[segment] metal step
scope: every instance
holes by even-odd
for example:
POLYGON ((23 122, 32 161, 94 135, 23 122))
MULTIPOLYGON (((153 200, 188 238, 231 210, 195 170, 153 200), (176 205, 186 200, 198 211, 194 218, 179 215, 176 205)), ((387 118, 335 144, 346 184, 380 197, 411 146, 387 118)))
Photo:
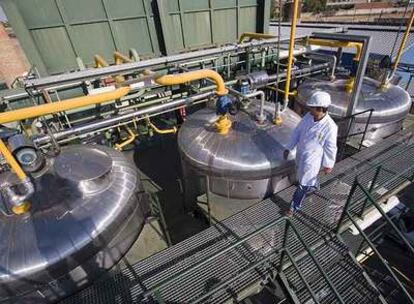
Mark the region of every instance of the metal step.
POLYGON ((389 275, 378 271, 378 270, 365 266, 364 268, 368 274, 375 284, 378 289, 384 297, 388 304, 398 304, 409 303, 407 299, 401 293, 400 289, 396 284, 393 278, 389 275))
MULTIPOLYGON (((363 304, 382 303, 379 292, 367 278, 362 268, 356 264, 348 252, 346 246, 337 239, 333 239, 313 251, 316 258, 342 298, 345 303, 354 303, 363 304)), ((302 275, 306 280, 320 303, 341 303, 335 295, 312 260, 308 255, 296 262, 302 275)), ((311 295, 306 286, 293 266, 293 264, 283 271, 289 283, 289 287, 293 290, 300 303, 315 303, 311 295)))

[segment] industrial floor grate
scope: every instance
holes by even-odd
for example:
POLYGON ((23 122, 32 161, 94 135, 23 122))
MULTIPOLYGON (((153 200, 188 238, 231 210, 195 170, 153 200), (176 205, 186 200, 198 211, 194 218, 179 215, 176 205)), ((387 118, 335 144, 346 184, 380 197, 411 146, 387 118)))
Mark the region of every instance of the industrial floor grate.
MULTIPOLYGON (((245 244, 240 245, 210 261, 201 268, 190 271, 177 281, 173 279, 178 272, 192 268, 201 261, 223 250, 254 231, 282 217, 283 209, 287 207, 295 188, 291 187, 270 198, 265 200, 213 226, 190 238, 123 270, 115 270, 110 273, 79 293, 63 301, 65 304, 88 303, 92 304, 103 303, 145 303, 144 293, 169 277, 172 281, 160 290, 160 295, 166 303, 183 303, 198 302, 221 303, 230 299, 234 299, 239 292, 264 280, 270 274, 268 265, 280 260, 279 251, 282 247, 283 225, 279 224, 259 235, 245 244), (236 277, 238 278, 207 299, 201 298, 219 283, 236 277), (245 271, 249 266, 268 256, 267 266, 261 265, 250 271, 245 271)), ((339 186, 344 192, 352 183, 355 177, 362 172, 367 172, 376 166, 378 158, 382 159, 381 163, 393 172, 399 173, 407 164, 399 163, 393 155, 403 155, 407 152, 414 153, 411 131, 404 131, 389 138, 372 148, 367 149, 337 164, 334 175, 321 177, 321 190, 312 195, 305 203, 303 211, 292 219, 302 237, 313 250, 319 250, 324 254, 331 250, 322 246, 330 237, 332 228, 336 226, 338 211, 343 206, 346 195, 337 190, 339 186), (336 209, 332 211, 333 204, 336 209)), ((349 275, 361 280, 360 282, 344 281, 341 290, 345 296, 365 303, 362 294, 367 293, 367 299, 378 294, 368 286, 362 274, 347 256, 343 247, 337 257, 332 256, 332 267, 326 266, 331 276, 338 277, 338 285, 341 276, 349 275)), ((299 243, 288 239, 289 249, 296 258, 305 252, 299 243)), ((389 175, 385 180, 390 180, 389 175)))

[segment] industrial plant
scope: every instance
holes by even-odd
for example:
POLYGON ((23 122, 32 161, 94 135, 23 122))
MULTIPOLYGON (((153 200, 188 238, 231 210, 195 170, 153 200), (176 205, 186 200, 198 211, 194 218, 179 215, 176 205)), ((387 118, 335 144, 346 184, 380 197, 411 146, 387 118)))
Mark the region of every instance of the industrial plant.
POLYGON ((0 89, 0 303, 14 304, 237 303, 245 304, 288 303, 414 303, 414 110, 414 9, 408 1, 400 6, 392 24, 299 21, 305 4, 300 1, 233 0, 0 0, 7 21, 0 28, 0 76, 5 80, 0 89))

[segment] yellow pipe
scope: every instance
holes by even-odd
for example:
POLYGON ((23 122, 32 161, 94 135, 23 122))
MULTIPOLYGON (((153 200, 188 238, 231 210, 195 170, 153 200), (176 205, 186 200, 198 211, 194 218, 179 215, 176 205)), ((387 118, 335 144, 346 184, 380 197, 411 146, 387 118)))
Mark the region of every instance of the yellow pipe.
POLYGON ((276 36, 269 34, 263 33, 245 32, 240 36, 239 43, 241 43, 247 38, 260 40, 258 39, 266 39, 275 38, 276 36))
POLYGON ((342 41, 325 39, 324 39, 311 38, 307 39, 307 44, 310 45, 322 46, 326 47, 339 48, 339 47, 346 48, 356 48, 356 53, 354 59, 354 60, 359 61, 360 59, 363 44, 359 42, 346 41, 342 41))
POLYGON ((391 76, 387 82, 388 83, 394 75, 398 66, 400 60, 403 53, 403 51, 410 35, 410 33, 412 26, 414 22, 414 11, 413 11, 406 27, 406 32, 405 30, 404 36, 402 41, 396 58, 393 64, 393 69, 391 75, 391 76))
POLYGON ((3 113, 0 113, 0 124, 3 124, 46 115, 60 112, 84 107, 95 104, 98 104, 118 99, 128 94, 131 88, 128 87, 122 87, 111 92, 103 93, 95 95, 91 95, 69 99, 63 101, 29 107, 3 113))
MULTIPOLYGON (((102 56, 98 55, 94 55, 94 59, 96 68, 108 67, 109 65, 108 63, 102 56)), ((115 76, 115 78, 114 78, 117 83, 121 83, 121 82, 125 81, 124 77, 122 76, 115 76)))
POLYGON ((297 22, 298 10, 299 0, 294 0, 293 13, 291 25, 290 39, 289 46, 289 53, 287 71, 287 78, 286 78, 284 99, 285 105, 288 103, 291 78, 291 72, 292 68, 294 51, 296 32, 296 26, 297 22))
POLYGON ((177 130, 178 129, 174 126, 173 128, 162 130, 157 128, 157 126, 156 126, 148 120, 148 124, 156 133, 161 134, 176 134, 177 130))
POLYGON ((179 74, 171 75, 165 75, 155 79, 155 82, 161 85, 176 85, 186 83, 192 81, 199 80, 207 78, 215 82, 216 86, 216 93, 220 96, 228 94, 228 90, 226 89, 224 81, 220 74, 212 70, 199 70, 195 71, 187 72, 179 74))
POLYGON ((119 151, 122 151, 123 147, 124 147, 130 144, 135 140, 137 136, 130 128, 126 126, 126 129, 129 134, 129 136, 126 140, 119 144, 117 144, 115 145, 115 149, 119 151))
POLYGON ((2 139, 0 139, 0 152, 4 157, 7 162, 11 168, 16 174, 19 178, 19 179, 23 181, 27 179, 27 176, 23 170, 14 157, 10 152, 6 146, 2 139))
POLYGON ((108 67, 110 65, 107 62, 102 56, 98 55, 94 55, 95 67, 98 68, 104 67, 108 67))
POLYGON ((133 60, 121 53, 117 51, 115 51, 114 54, 114 59, 116 64, 129 63, 133 62, 133 60))

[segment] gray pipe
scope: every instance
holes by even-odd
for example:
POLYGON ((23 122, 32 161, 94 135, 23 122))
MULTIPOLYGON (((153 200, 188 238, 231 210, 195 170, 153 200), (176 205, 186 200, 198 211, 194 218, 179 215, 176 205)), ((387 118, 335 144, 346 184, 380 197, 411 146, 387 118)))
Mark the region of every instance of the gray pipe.
POLYGON ((327 55, 314 52, 310 52, 305 54, 305 57, 307 57, 311 59, 314 59, 315 57, 320 60, 327 61, 326 59, 330 59, 329 60, 332 64, 332 68, 330 78, 330 80, 334 80, 335 78, 335 74, 337 63, 337 57, 334 55, 327 55))
POLYGON ((46 135, 32 139, 36 145, 42 145, 48 143, 52 140, 51 135, 55 140, 59 140, 76 134, 84 133, 114 125, 123 121, 135 118, 140 116, 144 116, 164 111, 165 110, 182 106, 187 106, 199 100, 204 99, 215 96, 215 92, 205 92, 186 98, 181 99, 167 103, 145 108, 139 110, 114 117, 91 123, 76 127, 70 128, 66 130, 56 133, 50 135, 46 135))
MULTIPOLYGON (((81 71, 59 75, 50 76, 38 79, 31 79, 25 80, 25 87, 30 89, 34 88, 35 89, 44 88, 49 86, 67 82, 81 81, 104 77, 109 75, 120 74, 147 69, 151 67, 160 66, 187 61, 193 59, 197 59, 201 57, 210 56, 262 46, 276 45, 277 41, 277 37, 273 39, 270 39, 248 42, 240 44, 236 44, 222 47, 192 52, 157 58, 136 62, 110 66, 97 69, 89 69, 81 71)), ((304 37, 307 35, 302 35, 297 38, 304 37)), ((289 40, 287 38, 282 40, 283 41, 289 40)))

